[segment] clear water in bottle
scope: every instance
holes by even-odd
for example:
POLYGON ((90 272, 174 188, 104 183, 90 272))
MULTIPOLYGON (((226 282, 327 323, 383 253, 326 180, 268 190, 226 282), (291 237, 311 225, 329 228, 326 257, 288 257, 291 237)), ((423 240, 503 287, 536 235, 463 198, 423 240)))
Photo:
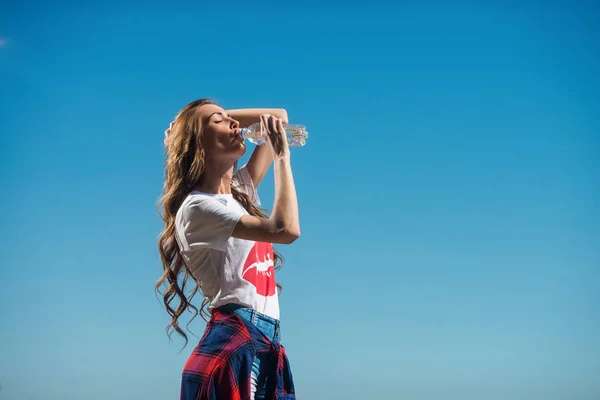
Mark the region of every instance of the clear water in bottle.
MULTIPOLYGON (((304 125, 290 124, 285 127, 289 147, 300 147, 305 145, 308 134, 304 125)), ((261 123, 255 123, 249 127, 240 129, 240 133, 244 138, 257 145, 263 145, 264 143, 261 133, 261 123)))

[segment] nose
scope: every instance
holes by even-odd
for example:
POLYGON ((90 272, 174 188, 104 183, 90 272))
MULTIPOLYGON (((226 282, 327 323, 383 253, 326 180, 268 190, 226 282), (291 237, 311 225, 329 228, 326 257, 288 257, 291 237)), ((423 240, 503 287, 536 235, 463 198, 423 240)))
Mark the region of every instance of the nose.
POLYGON ((239 122, 237 120, 233 119, 231 119, 230 124, 230 128, 233 129, 237 129, 239 126, 239 122))

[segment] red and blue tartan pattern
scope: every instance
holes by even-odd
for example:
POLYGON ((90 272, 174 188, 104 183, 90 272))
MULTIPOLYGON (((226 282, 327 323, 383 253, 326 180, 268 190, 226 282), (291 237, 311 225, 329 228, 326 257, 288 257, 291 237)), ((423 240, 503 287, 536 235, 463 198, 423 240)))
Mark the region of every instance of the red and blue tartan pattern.
POLYGON ((289 363, 285 350, 279 342, 269 340, 253 325, 245 322, 236 315, 214 310, 211 319, 208 323, 204 334, 185 365, 182 377, 181 400, 251 400, 250 384, 252 366, 257 353, 262 352, 269 352, 277 361, 271 375, 268 380, 267 399, 278 400, 296 400, 293 381, 289 363))

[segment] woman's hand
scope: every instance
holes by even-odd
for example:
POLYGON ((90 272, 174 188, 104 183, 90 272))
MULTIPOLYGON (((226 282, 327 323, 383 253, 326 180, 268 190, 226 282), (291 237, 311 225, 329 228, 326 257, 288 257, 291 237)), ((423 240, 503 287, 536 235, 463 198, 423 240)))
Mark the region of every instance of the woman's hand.
POLYGON ((263 133, 263 137, 266 143, 265 144, 269 147, 273 154, 274 158, 289 156, 289 146, 287 140, 286 132, 283 119, 272 116, 268 114, 263 114, 261 117, 261 130, 263 133))

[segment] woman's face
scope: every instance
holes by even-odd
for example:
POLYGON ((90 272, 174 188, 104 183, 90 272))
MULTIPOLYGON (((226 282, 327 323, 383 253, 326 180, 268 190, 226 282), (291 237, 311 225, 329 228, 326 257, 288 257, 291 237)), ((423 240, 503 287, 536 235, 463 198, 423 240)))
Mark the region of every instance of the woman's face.
POLYGON ((222 107, 212 104, 207 104, 199 107, 198 111, 203 124, 203 136, 202 143, 207 159, 220 159, 224 157, 236 160, 243 156, 247 150, 244 141, 240 134, 239 122, 231 118, 227 112, 222 107))

